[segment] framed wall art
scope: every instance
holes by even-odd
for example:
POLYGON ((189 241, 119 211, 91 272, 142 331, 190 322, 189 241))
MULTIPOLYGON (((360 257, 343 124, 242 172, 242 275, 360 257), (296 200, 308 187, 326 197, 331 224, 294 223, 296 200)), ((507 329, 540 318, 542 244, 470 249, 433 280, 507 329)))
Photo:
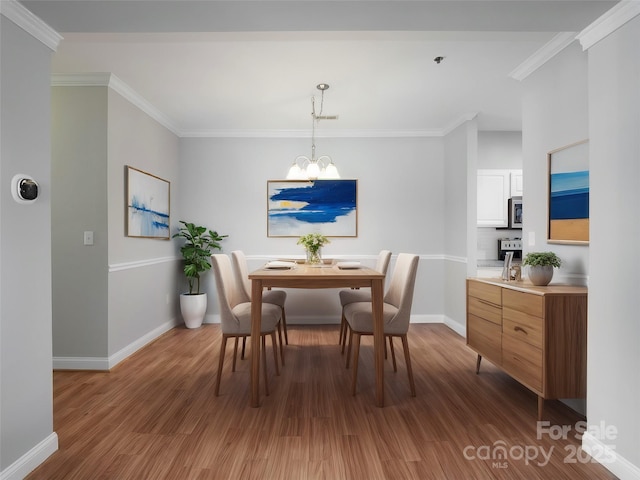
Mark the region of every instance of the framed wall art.
POLYGON ((548 153, 549 190, 548 209, 548 243, 588 244, 589 240, 589 173, 588 140, 585 140, 559 148, 548 153))
POLYGON ((310 233, 320 233, 326 236, 341 237, 357 237, 357 180, 326 180, 271 180, 267 182, 267 237, 296 237, 310 233))
POLYGON ((127 165, 127 236, 132 237, 170 239, 169 227, 170 223, 170 182, 156 176, 127 165))

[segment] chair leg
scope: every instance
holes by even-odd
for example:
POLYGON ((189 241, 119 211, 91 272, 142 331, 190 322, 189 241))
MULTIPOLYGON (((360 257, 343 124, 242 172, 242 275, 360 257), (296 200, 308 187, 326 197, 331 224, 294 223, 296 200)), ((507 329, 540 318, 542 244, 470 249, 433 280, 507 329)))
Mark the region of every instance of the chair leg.
POLYGON ((284 352, 282 334, 282 327, 280 321, 277 326, 278 330, 279 345, 281 362, 282 366, 284 366, 284 352))
POLYGON ((388 336, 389 340, 389 345, 391 353, 394 372, 397 372, 397 367, 395 354, 394 349, 393 340, 393 336, 390 335, 388 336))
POLYGON ((215 387, 215 396, 219 396, 220 381, 223 368, 224 359, 226 347, 227 337, 224 333, 221 342, 218 370, 215 387))
POLYGON ((352 346, 353 334, 353 330, 349 327, 348 326, 349 334, 348 345, 347 349, 346 360, 346 367, 348 370, 350 363, 350 358, 352 346))
POLYGON ((343 325, 342 335, 341 340, 341 353, 344 354, 345 352, 345 348, 347 345, 347 337, 350 330, 350 327, 344 316, 342 316, 341 324, 343 325))
POLYGON ((411 392, 411 396, 416 397, 416 392, 413 374, 412 371, 408 343, 406 334, 401 336, 404 351, 405 359, 406 366, 409 379, 410 386, 411 392))
POLYGON ((261 337, 262 345, 261 349, 263 370, 264 374, 265 390, 265 395, 268 396, 270 394, 268 386, 268 378, 266 358, 266 335, 262 333, 261 337))
POLYGON ((286 319, 285 310, 283 305, 282 310, 282 325, 283 325, 285 341, 286 345, 288 345, 289 344, 288 339, 288 335, 286 319))
POLYGON ((235 372, 236 370, 236 362, 238 346, 239 341, 239 337, 236 336, 234 340, 234 348, 233 355, 232 368, 232 372, 235 372))
POLYGON ((272 347, 274 359, 276 375, 279 376, 280 372, 278 362, 278 344, 277 346, 275 331, 274 331, 269 335, 271 335, 272 347))
POLYGON ((242 345, 241 358, 242 359, 244 360, 245 356, 246 338, 247 337, 243 337, 242 345))
POLYGON ((356 337, 354 339, 355 343, 353 351, 353 366, 352 387, 352 395, 355 396, 356 394, 357 373, 358 369, 359 352, 361 336, 358 332, 352 334, 356 337))
POLYGON ((339 335, 339 345, 341 345, 342 346, 341 353, 344 353, 344 345, 346 338, 346 334, 345 330, 346 326, 346 320, 343 313, 342 315, 341 313, 341 321, 339 335))

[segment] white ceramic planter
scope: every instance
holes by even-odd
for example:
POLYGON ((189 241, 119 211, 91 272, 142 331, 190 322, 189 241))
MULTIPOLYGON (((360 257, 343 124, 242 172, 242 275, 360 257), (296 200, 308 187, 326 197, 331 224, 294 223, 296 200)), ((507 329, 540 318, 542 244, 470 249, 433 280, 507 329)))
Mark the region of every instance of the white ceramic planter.
POLYGON ((200 327, 202 325, 206 310, 207 304, 207 294, 205 293, 192 295, 188 294, 180 294, 180 305, 183 318, 186 327, 191 329, 200 327))
POLYGON ((529 266, 528 275, 530 280, 533 285, 541 286, 545 286, 549 284, 552 279, 554 271, 553 270, 553 266, 547 265, 543 266, 529 266))

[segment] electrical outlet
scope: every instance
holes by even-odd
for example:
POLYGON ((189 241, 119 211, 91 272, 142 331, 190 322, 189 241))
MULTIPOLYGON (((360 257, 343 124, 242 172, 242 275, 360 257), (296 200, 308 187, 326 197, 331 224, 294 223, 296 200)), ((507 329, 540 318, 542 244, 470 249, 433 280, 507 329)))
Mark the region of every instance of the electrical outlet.
POLYGON ((84 238, 83 236, 84 245, 94 245, 94 232, 92 231, 84 231, 84 238))

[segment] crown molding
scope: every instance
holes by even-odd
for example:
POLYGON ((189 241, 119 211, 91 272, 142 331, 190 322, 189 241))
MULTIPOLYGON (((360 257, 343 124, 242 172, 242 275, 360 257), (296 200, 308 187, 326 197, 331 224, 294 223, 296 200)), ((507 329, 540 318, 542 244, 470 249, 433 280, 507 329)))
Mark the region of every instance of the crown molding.
POLYGON ((52 74, 51 86, 73 87, 84 86, 104 86, 110 88, 176 135, 181 136, 178 127, 172 120, 146 100, 118 77, 111 73, 81 73, 77 74, 52 74))
MULTIPOLYGON (((307 138, 311 137, 311 130, 299 129, 300 130, 250 129, 237 129, 235 130, 213 130, 191 131, 183 131, 180 136, 185 137, 208 138, 307 138)), ((324 130, 321 132, 315 132, 316 138, 407 138, 430 137, 438 137, 443 136, 442 130, 354 130, 324 130)))
POLYGON ((616 5, 580 32, 577 37, 584 51, 588 49, 629 21, 640 14, 640 0, 623 0, 616 5))
POLYGON ((562 32, 557 34, 548 42, 544 45, 509 74, 510 77, 518 81, 522 81, 555 56, 568 46, 575 40, 576 36, 575 32, 562 32))
POLYGON ((441 130, 441 135, 439 136, 444 136, 450 133, 457 128, 465 123, 474 119, 478 116, 478 112, 470 112, 462 115, 457 119, 452 122, 446 127, 441 130))
POLYGON ((38 40, 55 52, 59 44, 63 37, 16 0, 0 0, 0 14, 1 14, 38 40))

